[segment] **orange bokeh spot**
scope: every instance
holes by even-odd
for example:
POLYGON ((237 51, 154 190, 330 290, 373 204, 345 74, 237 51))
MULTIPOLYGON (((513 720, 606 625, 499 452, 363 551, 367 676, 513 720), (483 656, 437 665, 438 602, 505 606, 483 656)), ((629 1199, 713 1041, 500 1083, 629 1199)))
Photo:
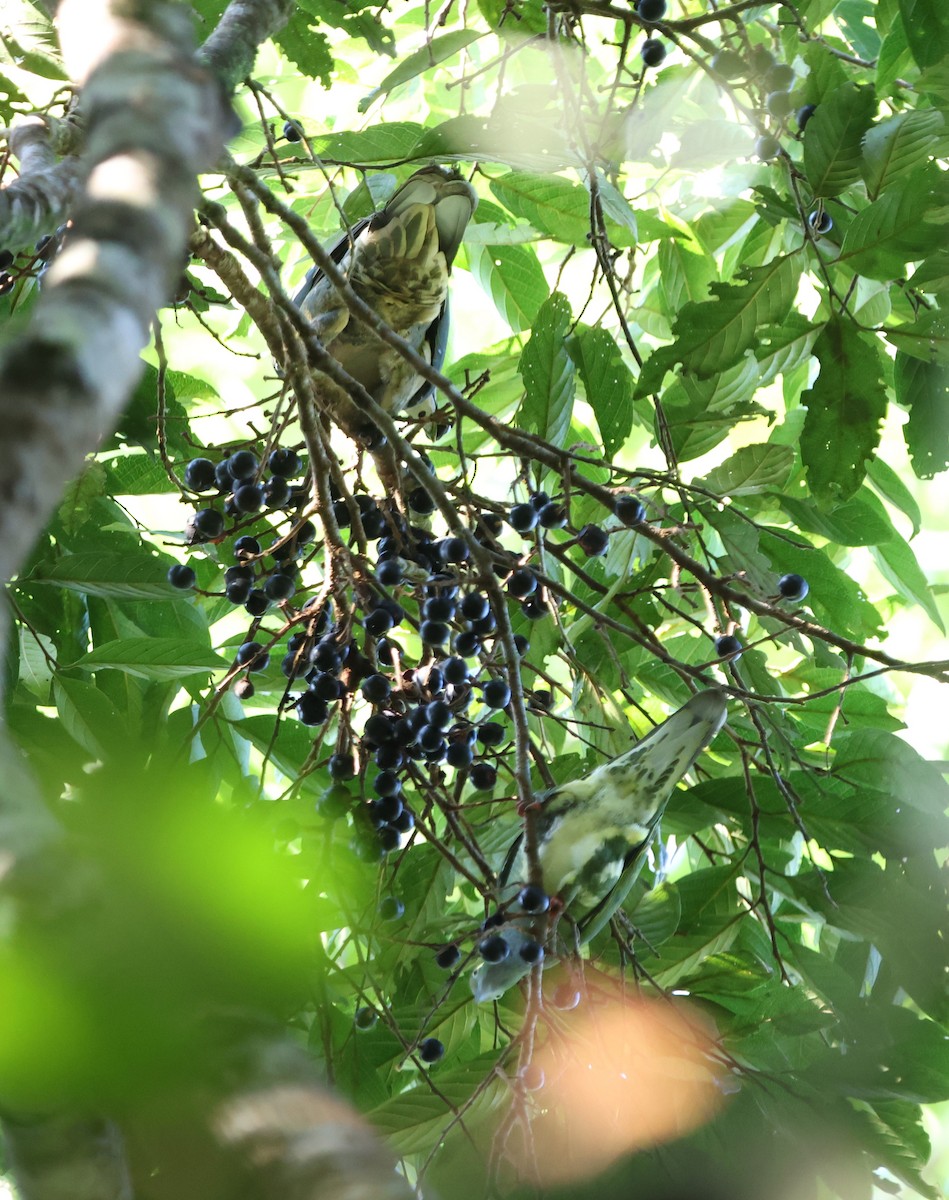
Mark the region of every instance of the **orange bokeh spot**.
POLYGON ((714 1042, 703 1021, 679 1003, 600 993, 595 997, 586 996, 576 1011, 554 1013, 544 1036, 543 1017, 538 1027, 539 1046, 532 1061, 544 1071, 545 1086, 530 1098, 537 1106, 531 1118, 531 1135, 518 1150, 510 1144, 507 1151, 515 1156, 520 1173, 546 1184, 574 1181, 597 1174, 622 1155, 685 1135, 712 1115, 723 1095, 714 1080, 718 1070, 709 1055, 714 1042))

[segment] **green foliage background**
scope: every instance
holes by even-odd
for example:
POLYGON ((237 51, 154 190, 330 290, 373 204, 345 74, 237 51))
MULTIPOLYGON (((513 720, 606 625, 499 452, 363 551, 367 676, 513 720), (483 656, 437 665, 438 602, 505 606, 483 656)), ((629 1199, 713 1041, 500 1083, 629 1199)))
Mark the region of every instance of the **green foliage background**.
MULTIPOLYGON (((671 51, 660 69, 640 71, 638 22, 618 4, 546 9, 535 1, 450 7, 440 23, 418 3, 383 8, 305 0, 237 100, 245 128, 232 149, 323 236, 374 207, 421 161, 471 167, 481 202, 455 269, 449 377, 478 406, 444 435, 413 431, 461 512, 503 511, 531 485, 567 497, 571 529, 500 540, 537 567, 556 613, 532 623, 512 601, 510 620, 531 642, 521 665, 526 687, 554 689, 553 715, 527 714, 533 743, 557 782, 589 768, 689 697, 688 681, 719 682, 731 692, 729 724, 670 805, 657 848, 615 934, 605 930, 589 949, 588 989, 607 970, 649 996, 687 993, 716 1029, 715 1064, 730 1082, 722 1115, 687 1138, 620 1166, 596 1194, 663 1196, 702 1180, 712 1195, 772 1195, 793 1174, 805 1195, 940 1194, 920 1106, 946 1100, 949 1083, 944 885, 947 791, 941 772, 903 737, 902 706, 915 678, 945 685, 944 594, 915 550, 940 514, 949 457, 948 18, 940 0, 820 0, 728 7, 718 18, 699 0, 675 0, 659 33, 671 51), (750 62, 759 46, 795 68, 791 116, 767 117, 764 81, 753 69, 725 81, 712 58, 726 44, 750 62), (623 530, 604 504, 604 490, 634 489, 647 503, 647 526, 623 530), (611 529, 608 554, 587 560, 570 538, 588 520, 611 529), (810 581, 802 607, 777 602, 776 579, 792 571, 810 581), (735 664, 719 663, 713 639, 735 630, 747 648, 735 664), (756 161, 755 139, 770 131, 781 145, 773 161, 756 161), (303 122, 303 144, 279 136, 287 115, 303 122), (513 426, 534 435, 535 453, 505 436, 513 426), (834 220, 825 236, 807 222, 814 211, 834 220), (792 113, 817 105, 802 133, 792 113)), ((315 733, 296 723, 278 649, 298 610, 271 611, 255 636, 275 649, 244 707, 228 688, 250 621, 220 595, 230 542, 185 551, 180 531, 192 506, 175 481, 196 452, 301 440, 257 329, 205 265, 191 264, 189 300, 161 315, 162 341, 117 432, 75 483, 10 594, 19 634, 7 666, 7 720, 58 814, 112 871, 117 904, 105 927, 65 946, 37 937, 9 953, 17 1021, 0 1034, 0 1065, 34 1103, 65 1094, 121 1106, 187 1068, 201 1041, 167 1038, 204 1005, 252 1003, 275 1011, 391 1141, 410 1175, 454 1195, 481 1194, 493 1128, 511 1111, 528 1126, 545 1099, 518 1086, 518 1073, 560 1018, 531 1012, 516 989, 496 1009, 472 1004, 465 975, 438 970, 434 951, 454 940, 473 952, 495 869, 517 829, 509 732, 494 793, 475 793, 463 775, 420 766, 405 789, 420 831, 380 863, 353 853, 372 772, 334 792, 325 765, 336 744, 357 747, 366 709, 357 700, 315 733), (199 575, 196 595, 174 592, 165 571, 186 556, 199 575), (445 1059, 423 1070, 414 1049, 428 1035, 445 1042, 445 1059), (352 1014, 365 1006, 380 1014, 372 1029, 356 1031, 352 1014), (135 942, 143 921, 158 934, 154 956, 135 942), (378 902, 395 894, 403 916, 384 921, 378 902)), ((31 19, 5 41, 0 118, 59 102, 61 71, 31 8, 31 19)), ((35 256, 23 251, 0 317, 26 314, 35 293, 35 256)), ((289 289, 309 265, 284 222, 265 217, 289 289)), ((245 227, 225 177, 206 179, 207 194, 245 227)), ((316 591, 327 567, 318 540, 303 576, 316 591)), ((290 528, 277 514, 241 530, 267 536, 290 528)), ((408 663, 424 657, 415 631, 399 631, 408 663)), ((194 5, 206 31, 224 5, 194 5)), ((481 677, 504 669, 498 645, 481 677)))

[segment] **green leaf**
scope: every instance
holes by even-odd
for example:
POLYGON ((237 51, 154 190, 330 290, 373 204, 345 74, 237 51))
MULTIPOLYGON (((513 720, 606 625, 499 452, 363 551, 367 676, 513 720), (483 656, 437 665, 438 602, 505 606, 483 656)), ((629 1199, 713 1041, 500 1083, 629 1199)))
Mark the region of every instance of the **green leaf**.
POLYGON ((842 245, 838 262, 867 277, 887 281, 904 276, 907 261, 920 259, 944 245, 946 235, 944 227, 929 223, 926 218, 932 210, 932 199, 924 180, 917 177, 890 191, 858 213, 849 224, 842 245))
POLYGON ((89 683, 57 674, 53 686, 56 705, 66 731, 89 753, 98 757, 105 757, 105 748, 119 744, 127 733, 125 729, 126 723, 111 701, 101 689, 89 683))
POLYGON ((928 310, 914 323, 884 329, 886 337, 899 351, 927 363, 949 366, 949 311, 928 310))
POLYGON ((929 479, 949 467, 949 365, 942 363, 928 363, 898 351, 894 367, 894 385, 897 402, 909 409, 909 419, 903 430, 916 475, 922 479, 929 479))
POLYGON ((69 82, 69 76, 60 62, 39 50, 25 47, 12 37, 9 31, 0 31, 0 41, 12 61, 20 71, 27 72, 39 77, 59 82, 69 82))
POLYGON ((458 54, 469 45, 485 35, 474 30, 456 29, 427 41, 423 47, 407 56, 385 77, 381 83, 358 103, 358 112, 365 112, 376 99, 390 92, 396 87, 413 79, 458 54))
POLYGON ((686 303, 702 303, 708 299, 710 284, 717 280, 718 274, 716 263, 710 255, 696 252, 680 239, 665 239, 658 245, 658 266, 661 290, 667 315, 672 319, 686 303))
POLYGON ((904 26, 900 16, 896 15, 882 43, 876 69, 875 88, 878 95, 882 98, 891 94, 895 80, 913 64, 904 26))
MULTIPOLYGON (((516 216, 528 220, 535 229, 552 238, 570 245, 584 246, 589 243, 591 226, 590 217, 590 196, 586 189, 559 176, 514 172, 491 182, 491 190, 503 205, 516 216)), ((635 239, 629 239, 627 234, 627 245, 635 244, 635 239)))
POLYGON ((579 370, 588 402, 594 411, 606 457, 610 460, 625 443, 632 429, 634 380, 611 333, 601 327, 579 325, 567 342, 567 350, 579 370))
POLYGON ((860 178, 862 165, 862 140, 872 121, 876 106, 873 90, 848 81, 821 100, 804 130, 804 167, 813 197, 836 197, 860 178))
POLYGON ((866 472, 866 461, 874 455, 880 436, 880 425, 886 412, 887 400, 876 338, 863 335, 848 321, 835 318, 825 326, 813 349, 820 363, 820 373, 813 387, 802 394, 801 401, 808 409, 801 438, 801 452, 811 489, 820 503, 827 504, 849 497, 857 490, 866 472))
POLYGON ((743 447, 708 474, 702 485, 723 496, 749 495, 784 486, 794 466, 795 454, 791 447, 778 444, 757 444, 743 447))
POLYGON ((100 645, 71 665, 82 670, 118 669, 142 678, 157 680, 181 679, 191 675, 206 675, 212 671, 226 668, 230 664, 205 645, 168 638, 131 637, 119 639, 100 645))
POLYGON ((30 579, 34 582, 44 583, 87 595, 131 599, 172 600, 181 598, 181 593, 172 588, 166 577, 169 561, 140 554, 124 554, 113 551, 102 551, 65 555, 54 562, 39 563, 30 579))
POLYGON ((949 10, 941 0, 899 0, 899 6, 908 43, 918 66, 922 69, 939 64, 949 57, 949 10))
POLYGON ((709 289, 718 299, 702 303, 687 303, 681 310, 674 326, 676 342, 654 352, 643 366, 637 389, 637 398, 659 390, 666 372, 678 363, 701 378, 707 378, 732 366, 756 343, 758 330, 762 325, 780 322, 787 315, 795 298, 801 267, 801 260, 793 254, 776 258, 765 266, 743 268, 739 273, 742 284, 712 283, 709 289))
POLYGON ((859 639, 873 636, 879 632, 882 622, 880 614, 867 599, 857 582, 845 571, 836 566, 824 551, 802 544, 800 537, 789 541, 784 530, 778 535, 763 530, 760 547, 767 554, 775 574, 798 573, 809 582, 810 590, 807 601, 819 621, 842 636, 859 639))
POLYGON ((911 604, 918 604, 942 633, 945 629, 936 602, 926 577, 909 545, 897 535, 873 549, 873 556, 883 575, 903 598, 911 604))
POLYGON ((842 503, 823 510, 806 498, 783 495, 779 497, 780 504, 797 529, 818 534, 832 543, 847 546, 877 545, 896 536, 896 532, 883 505, 867 489, 863 488, 855 496, 842 503))
POLYGON ((106 486, 108 494, 113 496, 128 495, 145 495, 175 493, 177 489, 159 460, 149 454, 127 454, 104 461, 106 486))
POLYGON ((303 75, 321 82, 324 87, 329 87, 334 67, 333 55, 326 35, 316 27, 311 16, 295 8, 287 22, 279 32, 274 35, 274 40, 286 56, 303 75))
POLYGON ((468 115, 451 118, 423 132, 412 149, 411 158, 426 159, 431 158, 455 160, 483 159, 526 170, 547 170, 551 168, 581 165, 566 130, 544 112, 513 109, 485 118, 468 115))
POLYGON ((547 282, 535 252, 529 246, 481 246, 474 244, 467 248, 469 263, 472 271, 494 302, 499 312, 515 333, 527 330, 532 326, 549 294, 547 282))
POLYGON ((409 122, 377 123, 364 130, 325 134, 309 140, 316 156, 323 161, 368 166, 409 159, 423 131, 423 126, 409 122))
POLYGON ((564 446, 569 430, 575 392, 575 368, 565 346, 566 334, 572 320, 570 304, 562 294, 554 292, 542 306, 535 321, 531 337, 521 357, 519 370, 525 385, 526 394, 519 411, 520 423, 529 430, 537 433, 557 446, 564 446))
POLYGON ((945 119, 940 112, 929 108, 899 114, 875 125, 868 131, 864 140, 863 174, 871 200, 875 199, 895 182, 928 161, 945 125, 945 119))
MULTIPOLYGON (((918 504, 895 470, 880 458, 876 457, 869 463, 867 478, 877 492, 909 518, 913 526, 913 536, 919 533, 922 523, 922 515, 918 504)), ((947 430, 947 440, 949 440, 949 430, 947 430)))
POLYGON ((915 288, 923 292, 938 294, 949 292, 949 251, 940 250, 920 262, 910 280, 910 284, 915 288))

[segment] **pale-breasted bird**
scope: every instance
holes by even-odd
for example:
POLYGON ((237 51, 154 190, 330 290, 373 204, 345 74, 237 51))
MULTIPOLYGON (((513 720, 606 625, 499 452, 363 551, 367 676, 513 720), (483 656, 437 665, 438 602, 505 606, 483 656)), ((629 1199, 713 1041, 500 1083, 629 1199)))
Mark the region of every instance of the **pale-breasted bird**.
MULTIPOLYGON (((588 941, 610 920, 639 874, 647 850, 673 789, 725 722, 727 711, 724 697, 718 689, 699 692, 625 754, 599 766, 583 778, 559 786, 537 797, 536 828, 544 891, 557 898, 577 925, 581 940, 588 941)), ((479 1002, 498 998, 532 969, 520 954, 531 942, 529 916, 516 915, 496 931, 508 944, 508 955, 499 962, 482 962, 471 975, 471 989, 479 1002)), ((500 880, 501 885, 527 883, 527 866, 521 834, 510 850, 500 880)))
MULTIPOLYGON (((328 250, 357 295, 396 333, 437 369, 444 361, 448 332, 448 284, 453 261, 478 201, 472 186, 454 173, 434 165, 422 168, 410 177, 377 214, 358 220, 328 250)), ((352 315, 340 295, 318 266, 313 266, 295 300, 325 347, 352 378, 359 382, 382 408, 393 415, 431 411, 433 386, 422 380, 405 358, 352 315)), ((326 408, 349 435, 371 433, 371 423, 349 395, 325 377, 321 383, 326 408)))

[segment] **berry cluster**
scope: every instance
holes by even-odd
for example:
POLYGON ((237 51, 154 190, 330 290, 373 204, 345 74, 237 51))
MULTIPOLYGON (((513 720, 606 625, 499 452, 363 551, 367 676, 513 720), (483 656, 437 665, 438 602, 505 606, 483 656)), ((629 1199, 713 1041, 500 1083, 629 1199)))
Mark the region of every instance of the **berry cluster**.
MULTIPOLYGON (((214 492, 224 499, 222 506, 198 508, 188 520, 185 535, 191 545, 222 541, 230 517, 232 523, 228 532, 233 534, 264 511, 284 510, 291 518, 307 493, 289 482, 303 474, 303 464, 294 450, 279 448, 270 453, 265 470, 252 450, 239 450, 215 464, 210 458, 200 457, 189 461, 183 474, 186 487, 195 494, 214 492)), ((237 563, 224 571, 224 594, 231 603, 243 606, 252 617, 259 618, 274 604, 289 601, 295 594, 299 572, 297 554, 316 537, 313 522, 295 522, 289 535, 273 538, 265 550, 257 536, 237 536, 232 548, 237 563)), ((178 563, 167 572, 170 584, 181 589, 195 587, 196 575, 192 567, 178 563)))

